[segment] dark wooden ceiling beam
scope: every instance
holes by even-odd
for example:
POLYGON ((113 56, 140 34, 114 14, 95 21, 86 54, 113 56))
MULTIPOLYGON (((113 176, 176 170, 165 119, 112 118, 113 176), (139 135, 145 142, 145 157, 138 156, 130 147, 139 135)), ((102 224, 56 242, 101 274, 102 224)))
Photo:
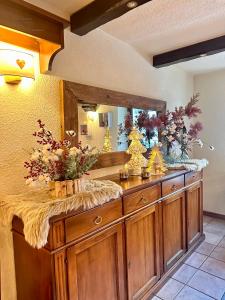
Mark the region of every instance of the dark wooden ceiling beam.
POLYGON ((154 67, 159 68, 191 60, 199 57, 216 54, 217 53, 225 51, 225 36, 221 36, 216 38, 205 41, 198 43, 185 47, 153 56, 153 65, 154 67))
POLYGON ((81 35, 81 36, 86 34, 92 30, 116 18, 117 18, 131 10, 152 0, 95 0, 95 1, 86 6, 71 16, 71 31, 76 34, 81 35))

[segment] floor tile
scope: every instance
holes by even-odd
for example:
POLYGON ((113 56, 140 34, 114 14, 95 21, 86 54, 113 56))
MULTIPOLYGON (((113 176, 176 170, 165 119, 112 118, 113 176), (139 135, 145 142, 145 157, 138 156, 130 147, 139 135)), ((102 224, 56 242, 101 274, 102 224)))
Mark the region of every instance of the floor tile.
POLYGON ((213 223, 213 221, 205 226, 204 227, 204 232, 206 232, 213 233, 219 235, 223 235, 224 237, 225 231, 225 224, 223 223, 213 223))
POLYGON ((211 274, 219 277, 223 279, 225 279, 225 263, 223 262, 210 257, 207 258, 207 259, 200 268, 202 270, 211 274))
POLYGON ((176 298, 176 300, 209 300, 214 299, 196 290, 191 288, 192 287, 185 286, 181 291, 176 298))
POLYGON ((204 255, 196 252, 193 252, 189 258, 185 261, 185 264, 187 264, 193 267, 198 268, 200 267, 207 258, 208 257, 204 255))
POLYGON ((205 233, 205 241, 211 244, 218 245, 221 240, 223 239, 223 235, 219 235, 214 233, 206 232, 205 233))
POLYGON ((164 300, 171 300, 175 299, 176 296, 181 290, 184 286, 185 285, 173 279, 169 279, 169 280, 161 289, 157 294, 156 296, 157 296, 164 300))
POLYGON ((206 255, 210 255, 212 251, 213 251, 216 246, 212 244, 208 243, 204 241, 200 244, 200 245, 195 251, 202 254, 206 255))
POLYGON ((188 265, 184 264, 178 269, 178 270, 172 277, 172 278, 185 284, 190 280, 197 270, 197 269, 194 268, 188 265))
POLYGON ((218 245, 219 246, 225 248, 225 238, 223 238, 218 245))
POLYGON ((203 225, 209 224, 213 219, 212 217, 207 216, 203 216, 203 225))
POLYGON ((216 299, 221 299, 225 291, 225 281, 202 271, 198 270, 192 278, 188 284, 189 286, 194 288, 201 292, 210 296, 216 299))
POLYGON ((217 246, 210 255, 210 256, 214 258, 225 262, 225 248, 219 247, 217 246))

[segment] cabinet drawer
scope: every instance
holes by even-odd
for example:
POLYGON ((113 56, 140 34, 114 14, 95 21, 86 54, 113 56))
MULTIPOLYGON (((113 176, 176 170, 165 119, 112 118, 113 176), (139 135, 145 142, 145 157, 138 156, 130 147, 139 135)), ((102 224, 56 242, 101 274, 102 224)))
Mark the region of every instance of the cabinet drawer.
POLYGON ((159 183, 158 185, 152 186, 150 187, 137 192, 131 194, 131 195, 123 197, 124 209, 124 213, 127 214, 134 211, 151 203, 157 200, 161 197, 161 188, 159 183))
POLYGON ((182 175, 177 177, 163 182, 162 185, 162 196, 165 196, 174 192, 177 190, 182 189, 180 188, 184 187, 184 175, 182 175))
POLYGON ((189 185, 195 182, 200 180, 202 177, 202 176, 201 172, 190 172, 192 173, 185 174, 185 185, 189 185))
POLYGON ((65 220, 66 243, 78 238, 86 234, 96 230, 107 224, 111 223, 113 221, 122 217, 122 200, 118 199, 104 205, 82 213, 78 215, 71 217, 65 220))

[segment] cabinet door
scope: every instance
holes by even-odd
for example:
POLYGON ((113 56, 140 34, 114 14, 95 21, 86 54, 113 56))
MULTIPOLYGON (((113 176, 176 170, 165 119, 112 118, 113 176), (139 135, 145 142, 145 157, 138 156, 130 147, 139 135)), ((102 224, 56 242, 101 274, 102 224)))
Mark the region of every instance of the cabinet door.
POLYGON ((163 215, 163 245, 164 267, 164 271, 168 270, 184 253, 186 249, 186 245, 185 212, 185 193, 180 193, 170 197, 163 201, 162 205, 163 215))
POLYGON ((69 248, 67 253, 68 265, 69 300, 125 300, 124 287, 124 268, 125 270, 123 259, 123 234, 122 225, 118 224, 92 237, 69 248))
POLYGON ((202 183, 198 183, 200 184, 195 185, 187 190, 187 205, 186 203, 187 211, 187 236, 188 246, 189 248, 199 239, 203 232, 203 223, 202 192, 202 183))
POLYGON ((159 257, 160 253, 159 244, 159 230, 158 209, 158 205, 148 208, 126 220, 126 238, 127 260, 128 284, 128 300, 142 299, 142 296, 160 279, 160 270, 159 257))

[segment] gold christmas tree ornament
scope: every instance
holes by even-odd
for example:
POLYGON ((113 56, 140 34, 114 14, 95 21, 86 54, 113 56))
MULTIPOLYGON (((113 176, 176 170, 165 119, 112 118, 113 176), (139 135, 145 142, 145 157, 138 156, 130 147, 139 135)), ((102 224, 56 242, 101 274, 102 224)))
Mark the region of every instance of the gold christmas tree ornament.
POLYGON ((150 171, 151 175, 164 175, 167 170, 166 165, 165 167, 165 162, 163 158, 163 156, 158 146, 154 146, 151 151, 149 159, 147 166, 149 171, 150 171))
POLYGON ((147 161, 145 157, 142 154, 146 152, 147 151, 140 141, 140 140, 144 139, 143 138, 142 134, 138 131, 138 129, 134 127, 131 132, 129 136, 129 140, 131 140, 130 146, 128 148, 127 153, 131 155, 131 158, 129 162, 127 163, 129 170, 130 175, 141 175, 141 168, 146 165, 147 161))
POLYGON ((107 126, 106 131, 104 138, 104 142, 102 151, 105 153, 112 152, 111 136, 110 133, 109 126, 108 128, 107 126))

